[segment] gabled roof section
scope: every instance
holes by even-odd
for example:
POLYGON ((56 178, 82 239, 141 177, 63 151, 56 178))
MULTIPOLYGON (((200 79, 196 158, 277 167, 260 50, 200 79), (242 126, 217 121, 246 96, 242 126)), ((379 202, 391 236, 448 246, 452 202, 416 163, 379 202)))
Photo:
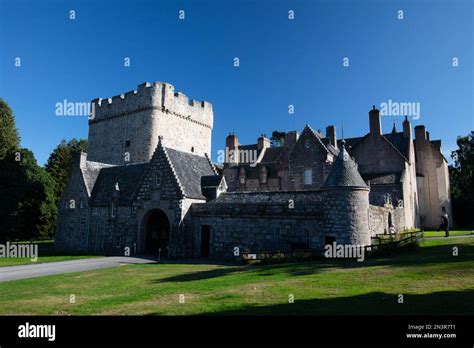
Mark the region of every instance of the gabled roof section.
POLYGON ((266 148, 265 151, 264 155, 260 163, 264 164, 271 163, 276 163, 278 160, 284 149, 284 148, 285 147, 282 146, 278 147, 274 147, 266 148))
POLYGON ((118 205, 130 205, 132 202, 139 185, 142 177, 149 163, 140 163, 142 164, 137 164, 121 166, 116 166, 104 168, 101 169, 96 181, 91 195, 92 201, 92 206, 108 206, 116 193, 116 184, 118 184, 118 205))
POLYGON ((217 176, 208 158, 201 156, 163 147, 166 153, 175 176, 184 196, 190 198, 205 199, 201 191, 201 177, 214 175, 217 176))
POLYGON ((339 155, 339 150, 337 150, 334 146, 329 143, 329 140, 327 140, 317 131, 316 131, 310 127, 312 126, 306 125, 302 132, 302 133, 298 140, 299 141, 302 137, 306 130, 306 132, 308 132, 314 136, 317 140, 317 141, 323 148, 326 152, 335 156, 339 155))
POLYGON ((87 191, 89 197, 91 196, 94 186, 101 170, 100 169, 113 167, 113 165, 102 163, 90 161, 86 161, 86 163, 85 167, 81 168, 81 170, 83 178, 87 191))
POLYGON ((341 143, 341 149, 338 156, 335 161, 329 173, 327 178, 322 187, 322 189, 337 188, 341 187, 354 188, 363 188, 368 189, 357 168, 357 164, 355 162, 348 153, 345 148, 345 143, 343 140, 341 143))
POLYGON ((388 140, 405 159, 408 160, 409 156, 409 138, 403 136, 403 132, 391 132, 393 133, 383 135, 384 138, 388 140))

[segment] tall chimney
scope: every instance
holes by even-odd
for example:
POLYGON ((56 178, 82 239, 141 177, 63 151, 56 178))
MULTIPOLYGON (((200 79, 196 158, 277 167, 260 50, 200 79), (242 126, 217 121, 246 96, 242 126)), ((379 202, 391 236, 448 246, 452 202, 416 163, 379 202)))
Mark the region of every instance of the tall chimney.
POLYGON ((425 126, 423 125, 419 125, 415 127, 415 139, 418 141, 424 141, 427 139, 426 134, 425 126))
POLYGON ((266 134, 262 134, 257 140, 257 149, 259 153, 264 149, 270 147, 270 139, 266 137, 266 134))
POLYGON ((229 134, 226 139, 226 156, 225 163, 232 163, 237 164, 239 160, 239 144, 237 135, 234 134, 236 133, 229 133, 229 134))
POLYGON ((375 104, 372 109, 369 113, 370 133, 373 136, 380 136, 382 133, 381 121, 380 112, 379 110, 375 108, 375 104))
POLYGON ((336 129, 334 125, 329 125, 331 126, 326 127, 326 136, 329 140, 330 144, 332 144, 337 150, 337 144, 336 129))
POLYGON ((405 116, 405 120, 403 122, 403 136, 406 138, 412 138, 412 134, 411 125, 409 121, 407 116, 405 116))

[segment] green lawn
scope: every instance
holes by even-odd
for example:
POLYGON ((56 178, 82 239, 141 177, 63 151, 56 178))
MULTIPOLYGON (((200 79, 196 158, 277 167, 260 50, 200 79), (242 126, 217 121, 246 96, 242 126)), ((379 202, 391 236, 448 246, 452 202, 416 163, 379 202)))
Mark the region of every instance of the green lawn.
MULTIPOLYGON (((474 235, 474 232, 470 230, 453 230, 449 232, 450 236, 454 236, 471 235, 471 234, 474 235)), ((438 231, 440 232, 434 231, 424 231, 424 237, 443 237, 445 236, 445 232, 443 231, 438 231)))
POLYGON ((71 260, 82 259, 86 258, 97 257, 98 256, 93 256, 59 255, 55 255, 53 256, 39 256, 36 262, 32 261, 30 258, 0 258, 0 267, 9 266, 23 265, 43 263, 47 262, 51 262, 71 260))
POLYGON ((168 264, 128 265, 107 269, 0 283, 0 314, 47 315, 181 315, 205 314, 240 315, 244 314, 335 315, 353 314, 374 315, 474 314, 474 237, 424 240, 421 248, 390 257, 369 259, 362 263, 351 261, 321 261, 261 266, 230 266, 187 264, 168 264), (458 246, 460 256, 452 256, 453 246, 458 246), (404 304, 398 304, 398 294, 404 294, 404 304), (69 303, 71 294, 75 295, 76 304, 69 303), (288 303, 290 294, 294 296, 294 303, 288 303), (180 294, 184 294, 184 303, 180 303, 180 294))

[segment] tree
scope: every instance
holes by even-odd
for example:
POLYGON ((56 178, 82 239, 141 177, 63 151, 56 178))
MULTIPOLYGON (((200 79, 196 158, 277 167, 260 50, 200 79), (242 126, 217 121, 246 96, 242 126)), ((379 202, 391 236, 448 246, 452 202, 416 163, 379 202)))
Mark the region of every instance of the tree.
POLYGON ((272 135, 270 139, 271 141, 271 147, 276 147, 283 146, 285 142, 286 134, 286 132, 276 130, 272 132, 272 135))
POLYGON ((33 154, 29 149, 22 149, 15 151, 8 151, 0 162, 0 190, 2 194, 0 200, 0 241, 33 239, 50 237, 54 235, 57 210, 54 199, 54 183, 44 169, 38 166, 33 154))
POLYGON ((12 110, 4 100, 0 97, 0 160, 3 159, 8 151, 19 148, 20 144, 20 138, 16 127, 15 120, 12 110))
POLYGON ((88 141, 83 139, 78 140, 74 138, 68 142, 64 140, 57 146, 51 154, 45 166, 45 168, 48 173, 55 182, 55 202, 58 204, 66 185, 72 169, 74 155, 82 151, 87 152, 88 141))
POLYGON ((457 142, 458 149, 452 152, 451 156, 453 160, 454 164, 449 167, 451 186, 451 192, 453 212, 453 217, 456 224, 463 227, 474 228, 474 219, 471 217, 474 210, 474 133, 472 130, 469 135, 462 137, 458 137, 457 142))

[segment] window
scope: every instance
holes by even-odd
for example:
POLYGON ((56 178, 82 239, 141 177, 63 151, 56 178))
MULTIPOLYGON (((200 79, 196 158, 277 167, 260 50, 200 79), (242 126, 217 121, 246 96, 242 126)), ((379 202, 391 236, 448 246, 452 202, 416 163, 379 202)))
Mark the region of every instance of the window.
POLYGON ((98 208, 93 208, 92 210, 92 214, 95 215, 99 214, 98 213, 98 208))
POLYGON ((116 217, 116 208, 114 202, 112 202, 111 205, 111 217, 114 218, 116 217))
POLYGON ((305 169, 304 172, 304 185, 311 185, 312 183, 312 169, 305 169))
POLYGON ((162 176, 161 172, 157 172, 155 175, 155 185, 156 187, 160 187, 161 185, 161 176, 162 176))
POLYGON ((125 148, 129 148, 130 146, 130 140, 126 140, 125 143, 125 148))
POLYGON ((307 139, 305 142, 305 147, 309 149, 311 145, 310 139, 307 139))
POLYGON ((122 237, 118 236, 116 238, 116 247, 120 247, 121 243, 121 238, 122 237))
POLYGON ((194 153, 194 147, 191 147, 191 152, 194 153))
POLYGON ((84 207, 84 203, 81 199, 80 201, 80 209, 83 209, 84 207))

